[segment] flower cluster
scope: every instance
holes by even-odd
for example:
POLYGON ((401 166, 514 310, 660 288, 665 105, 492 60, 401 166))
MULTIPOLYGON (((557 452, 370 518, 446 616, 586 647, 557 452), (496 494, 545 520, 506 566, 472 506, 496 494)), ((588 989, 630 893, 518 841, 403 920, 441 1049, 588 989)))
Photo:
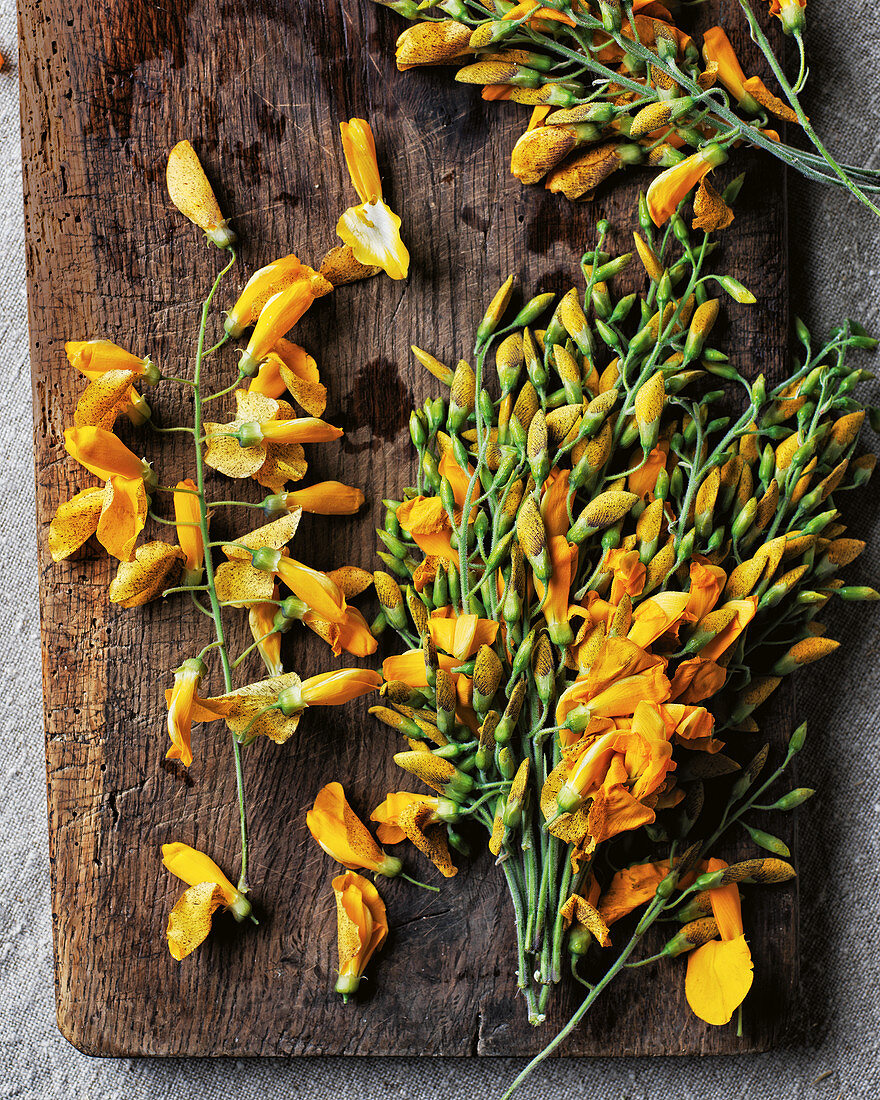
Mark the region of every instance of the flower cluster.
POLYGON ((730 149, 743 144, 762 148, 812 178, 843 186, 879 215, 868 195, 880 190, 877 171, 838 166, 814 131, 797 98, 807 78, 804 50, 805 0, 773 0, 769 8, 799 47, 800 72, 790 83, 749 1, 739 0, 739 7, 785 98, 775 95, 758 75, 746 76, 722 26, 706 30, 700 47, 665 4, 647 0, 563 0, 542 6, 539 0, 495 0, 479 5, 453 0, 417 4, 412 0, 377 0, 413 22, 397 38, 396 57, 398 70, 434 65, 455 66, 457 82, 481 86, 484 101, 514 101, 533 107, 530 122, 511 152, 511 173, 528 185, 540 182, 573 200, 589 199, 601 183, 622 169, 636 164, 662 169, 651 210, 666 218, 684 194, 727 156, 730 149), (783 143, 773 126, 781 119, 799 125, 815 150, 808 152, 783 143))
MULTIPOLYGON (((192 725, 223 720, 230 732, 235 762, 242 837, 241 873, 234 887, 211 858, 176 841, 163 846, 164 865, 189 885, 168 918, 167 941, 174 959, 183 959, 207 937, 215 911, 224 907, 239 921, 250 917, 242 749, 260 736, 285 744, 308 707, 343 704, 377 690, 381 677, 367 669, 345 668, 300 680, 296 673, 283 671, 281 637, 300 620, 328 642, 334 654, 371 655, 377 645, 362 614, 348 603, 374 582, 371 574, 350 564, 324 573, 292 557, 290 545, 304 512, 333 516, 354 515, 365 501, 361 490, 333 481, 297 488, 307 471, 305 446, 336 441, 343 431, 322 418, 328 398, 313 357, 286 337, 308 308, 337 287, 387 271, 395 280, 406 277, 409 257, 399 235, 400 221, 383 201, 372 134, 366 121, 342 123, 343 151, 363 205, 344 211, 337 228, 345 244, 329 250, 317 270, 289 254, 254 273, 227 312, 220 341, 206 350, 207 329, 221 282, 234 263, 236 239, 190 142, 182 141, 168 155, 167 182, 171 201, 229 257, 203 304, 191 375, 167 377, 152 363, 106 340, 67 343, 68 361, 88 379, 63 442, 69 454, 103 484, 86 487, 58 509, 49 529, 49 549, 56 562, 72 555, 93 535, 121 563, 108 593, 111 601, 130 608, 173 593, 185 593, 211 622, 214 636, 199 652, 183 659, 167 692, 168 759, 193 765, 192 725), (120 414, 156 433, 188 433, 194 445, 192 475, 169 487, 113 432, 120 414), (193 425, 158 425, 138 388, 161 382, 186 387, 194 402, 193 425), (250 330, 233 383, 209 394, 205 380, 209 358, 250 330), (226 540, 212 541, 208 521, 224 508, 258 509, 269 521, 226 540), (270 491, 263 501, 209 500, 210 470, 228 478, 253 480, 270 491), (222 618, 229 607, 246 609, 254 643, 233 660, 222 618), (269 677, 235 687, 232 674, 252 650, 259 650, 269 677), (139 541, 148 521, 176 530, 176 541, 139 541), (207 419, 207 405, 234 391, 235 414, 207 419), (223 690, 211 696, 203 686, 217 657, 223 690), (164 493, 174 517, 164 518, 156 502, 164 493)), ((354 926, 364 931, 363 958, 379 946, 387 928, 375 890, 353 878, 334 882, 340 906, 340 936, 350 945, 354 926)))
MULTIPOLYGON (((794 872, 779 860, 755 860, 730 868, 718 858, 717 843, 734 823, 774 856, 788 856, 784 842, 745 820, 803 742, 803 730, 795 731, 784 763, 765 777, 766 747, 745 767, 738 762, 758 723, 753 715, 788 674, 837 648, 816 616, 830 599, 878 600, 876 590, 846 583, 838 574, 865 546, 848 535, 835 505, 838 494, 866 483, 876 459, 855 449, 866 412, 851 395, 866 373, 847 364, 847 351, 877 344, 850 322, 817 349, 800 321, 796 331, 803 349, 790 377, 772 387, 762 375, 748 382, 709 338, 722 308, 713 286, 745 306, 755 299, 734 277, 707 272, 708 234, 693 239, 678 212, 659 241, 644 196, 635 252, 614 258, 604 251, 607 223, 599 223, 597 246, 582 258, 587 290, 536 296, 509 317, 511 279, 497 292, 477 331, 474 360, 451 368, 420 348, 414 355, 449 391, 411 414, 410 431, 418 456, 418 483, 388 505, 375 586, 384 619, 409 648, 384 662, 383 700, 370 711, 407 740, 394 760, 435 794, 391 793, 375 813, 382 841, 414 840, 426 821, 461 852, 465 822, 481 822, 509 884, 517 916, 518 980, 533 1024, 542 1021, 567 942, 575 975, 585 954, 611 945, 610 924, 647 903, 634 937, 609 966, 615 973, 658 916, 679 916, 684 926, 661 957, 691 951, 685 990, 692 1009, 708 1023, 726 1023, 751 986, 751 961, 740 912, 739 885, 783 881, 794 872), (616 295, 612 281, 638 257, 645 274, 644 294, 616 295), (606 868, 643 859, 608 881, 606 868), (725 807, 717 829, 717 813, 701 814, 704 803, 725 807), (493 354, 497 388, 487 374, 493 354)), ((797 789, 771 806, 791 810, 813 792, 797 789)))

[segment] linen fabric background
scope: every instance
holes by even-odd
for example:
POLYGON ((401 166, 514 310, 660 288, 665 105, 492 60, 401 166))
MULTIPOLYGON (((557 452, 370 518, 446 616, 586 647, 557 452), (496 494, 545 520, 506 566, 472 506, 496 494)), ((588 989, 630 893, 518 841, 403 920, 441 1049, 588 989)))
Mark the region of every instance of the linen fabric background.
MULTIPOLYGON (((14 0, 0 0, 0 50, 7 61, 0 73, 0 342, 5 394, 0 449, 0 557, 4 572, 0 593, 0 727, 2 794, 0 805, 0 895, 5 899, 0 941, 0 1096, 143 1100, 171 1095, 269 1100, 393 1097, 436 1100, 498 1095, 522 1062, 512 1059, 299 1058, 288 1060, 91 1060, 72 1048, 56 1029, 54 1016, 33 495, 32 436, 21 196, 14 0)), ((811 736, 802 755, 799 780, 820 792, 800 815, 801 984, 793 1034, 785 1045, 768 1054, 736 1057, 552 1060, 521 1091, 522 1098, 720 1100, 836 1100, 875 1097, 880 1080, 880 1031, 878 899, 880 895, 880 662, 880 610, 867 604, 835 605, 830 632, 844 643, 839 651, 798 680, 798 712, 810 720, 811 736)), ((793 305, 819 335, 844 315, 858 318, 874 333, 880 332, 880 222, 841 192, 791 176, 790 186, 793 305)), ((832 149, 851 163, 880 164, 879 24, 868 0, 810 0, 808 44, 812 75, 805 106, 832 149)), ((869 540, 869 548, 851 572, 855 583, 880 583, 880 478, 861 498, 852 533, 869 540)))

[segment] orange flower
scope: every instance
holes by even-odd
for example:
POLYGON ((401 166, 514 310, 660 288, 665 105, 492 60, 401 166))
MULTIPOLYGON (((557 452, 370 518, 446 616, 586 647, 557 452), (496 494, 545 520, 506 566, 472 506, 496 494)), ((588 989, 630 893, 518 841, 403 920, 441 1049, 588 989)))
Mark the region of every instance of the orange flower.
POLYGON ((350 870, 365 869, 390 877, 400 874, 402 866, 399 860, 386 854, 376 843, 372 836, 348 804, 342 786, 336 782, 331 782, 321 789, 316 797, 313 809, 307 813, 306 822, 311 834, 325 852, 350 870))
POLYGON ((685 615, 689 597, 687 593, 664 591, 639 603, 633 613, 632 624, 627 637, 638 646, 646 648, 668 631, 676 630, 685 615))
POLYGON ((193 763, 191 744, 191 730, 194 700, 206 669, 204 662, 197 658, 191 658, 184 661, 180 668, 175 672, 175 679, 168 708, 167 727, 172 744, 166 753, 166 759, 180 759, 185 768, 193 763))
POLYGON ((251 276, 235 303, 229 311, 224 322, 225 331, 231 337, 238 338, 246 328, 254 324, 258 318, 262 309, 271 298, 287 288, 300 276, 303 266, 295 255, 288 255, 261 268, 251 276))
POLYGON ((407 278, 409 263, 409 254, 400 237, 401 219, 383 202, 374 138, 369 124, 363 119, 352 119, 347 123, 340 124, 344 154, 353 184, 361 200, 361 205, 346 209, 337 223, 336 231, 345 243, 351 247, 355 258, 361 265, 381 267, 393 279, 398 280, 407 278))
POLYGON ((166 182, 170 198, 176 207, 192 222, 204 231, 210 240, 219 248, 229 248, 235 241, 235 234, 229 229, 227 220, 223 218, 215 196, 197 155, 189 141, 184 140, 176 144, 169 153, 166 171, 166 182))
POLYGON ((113 434, 101 428, 86 426, 65 430, 65 448, 72 457, 91 472, 105 481, 115 476, 130 480, 142 479, 148 467, 113 434))
POLYGON ((726 669, 720 666, 716 662, 699 657, 681 662, 671 682, 669 698, 684 705, 692 705, 715 695, 724 685, 727 674, 726 669))
POLYGON ((326 574, 291 558, 280 556, 274 571, 281 581, 320 618, 331 623, 343 623, 347 606, 345 596, 337 584, 326 574))
POLYGON ((302 265, 298 275, 291 284, 268 300, 261 310, 245 352, 239 362, 239 369, 242 375, 254 375, 261 363, 274 348, 277 343, 301 318, 316 299, 330 292, 333 288, 330 283, 310 267, 302 265))
POLYGON ((569 621, 569 602, 571 589, 577 571, 578 555, 578 545, 569 542, 565 536, 559 535, 550 538, 547 545, 552 567, 552 572, 546 588, 538 577, 534 577, 535 590, 542 603, 541 609, 546 621, 550 638, 556 645, 567 645, 575 639, 569 621))
MULTIPOLYGON (((649 862, 630 866, 615 873, 607 889, 601 896, 598 903, 598 910, 607 926, 628 915, 641 905, 652 899, 660 882, 666 877, 670 870, 668 862, 649 862)), ((678 888, 685 888, 693 882, 696 876, 696 872, 691 872, 679 879, 678 888)))
MULTIPOLYGON (((275 617, 278 609, 276 601, 253 604, 248 609, 248 620, 250 631, 265 665, 271 676, 280 676, 283 672, 280 652, 281 648, 281 632, 275 629, 275 617)), ((277 601, 279 593, 276 585, 273 592, 273 600, 277 601)))
POLYGON ((316 675, 303 681, 301 687, 303 701, 307 706, 316 705, 340 705, 377 690, 382 682, 378 672, 365 669, 349 668, 316 675))
POLYGON ((374 885, 360 875, 350 871, 332 880, 337 910, 339 974, 335 987, 346 1003, 359 986, 363 973, 373 954, 380 949, 388 934, 388 924, 385 906, 374 885))
POLYGON ((649 213, 655 225, 661 226, 669 219, 686 196, 708 172, 728 159, 726 153, 717 143, 710 143, 675 166, 657 175, 650 184, 646 196, 649 213))
POLYGON ((185 555, 185 566, 188 576, 184 584, 196 584, 201 576, 204 560, 203 540, 200 525, 200 507, 196 483, 191 479, 184 479, 176 485, 173 499, 178 542, 185 555))
POLYGON ((455 458, 451 448, 443 453, 438 464, 438 470, 441 476, 446 478, 450 482, 455 502, 459 509, 463 509, 466 500, 469 484, 474 471, 468 464, 467 471, 463 470, 455 458))
POLYGON ((298 507, 305 512, 322 515, 353 515, 362 507, 365 498, 361 490, 336 481, 326 481, 301 489, 283 494, 283 506, 289 510, 298 507))
MULTIPOLYGON (((383 676, 386 681, 401 681, 412 687, 426 687, 427 683, 424 655, 421 649, 416 649, 386 658, 383 662, 383 676)), ((450 671, 459 665, 460 661, 449 654, 437 652, 438 668, 450 671)), ((465 679, 459 675, 458 679, 465 679)))
POLYGON ((347 607, 340 622, 330 622, 323 620, 312 612, 305 614, 302 621, 327 642, 336 656, 340 655, 343 650, 357 657, 367 657, 376 651, 378 643, 360 611, 352 607, 347 607))
MULTIPOLYGON (((744 935, 738 886, 734 883, 708 891, 713 913, 720 935, 720 940, 713 940, 697 948, 689 954, 685 986, 686 998, 694 1014, 712 1025, 722 1025, 729 1022, 735 1010, 745 998, 753 983, 753 965, 749 948, 744 935)), ((720 870, 728 866, 723 860, 709 859, 707 867, 708 872, 720 870)))
POLYGON ((727 578, 725 571, 717 566, 694 561, 690 566, 690 585, 685 615, 692 621, 698 621, 713 608, 725 585, 727 578))
POLYGON ((214 861, 203 853, 182 843, 177 842, 162 845, 162 859, 166 868, 190 886, 174 906, 168 920, 166 934, 169 950, 178 962, 187 956, 201 944, 210 932, 213 913, 222 906, 230 910, 237 921, 245 920, 251 914, 251 906, 246 897, 232 885, 214 861))
POLYGON ((656 663, 635 674, 614 680, 600 691, 593 691, 589 677, 576 681, 563 692, 558 701, 556 711, 556 723, 561 726, 570 720, 578 728, 582 728, 591 717, 621 717, 631 714, 640 700, 663 702, 668 698, 669 681, 664 674, 664 662, 656 657, 656 663), (577 708, 578 714, 571 715, 577 708))
POLYGON ((426 555, 452 561, 458 562, 458 553, 452 549, 450 540, 451 524, 447 513, 439 497, 418 497, 405 501, 398 507, 396 514, 401 527, 410 534, 415 542, 426 555))
POLYGON ((646 566, 641 563, 638 550, 611 549, 607 552, 603 565, 604 571, 613 573, 612 585, 609 601, 612 605, 617 605, 624 594, 634 597, 640 594, 644 586, 646 575, 646 566))
POLYGON ((746 78, 739 61, 725 32, 721 27, 716 26, 708 29, 703 36, 703 56, 707 64, 717 63, 718 80, 738 102, 743 109, 753 114, 760 113, 760 106, 743 86, 746 78))
POLYGON ((601 735, 570 763, 568 775, 557 796, 560 812, 571 813, 592 795, 588 821, 589 833, 597 843, 617 834, 654 821, 654 810, 643 802, 664 782, 668 772, 675 769, 666 725, 658 703, 638 702, 629 728, 610 731, 601 735))
POLYGON ((322 385, 315 360, 300 346, 282 338, 275 345, 249 383, 248 392, 261 394, 277 400, 287 389, 298 404, 311 416, 321 416, 326 409, 327 395, 326 387, 322 385))
POLYGON ((806 0, 770 0, 770 12, 779 18, 786 34, 794 34, 803 30, 805 23, 805 14, 806 0))
POLYGON ((661 708, 668 727, 677 742, 686 745, 688 749, 713 753, 720 751, 724 746, 723 742, 713 737, 714 718, 703 706, 685 705, 679 702, 663 704, 661 708))
MULTIPOLYGON (((668 448, 668 442, 662 441, 649 452, 648 458, 644 465, 628 475, 627 484, 628 491, 635 493, 642 499, 646 498, 651 502, 654 498, 654 491, 659 473, 666 468, 668 448)), ((643 457, 643 452, 637 449, 632 466, 637 466, 643 457)))
POLYGON ((451 655, 461 662, 473 656, 482 644, 493 645, 500 625, 494 621, 480 618, 473 614, 456 614, 450 606, 433 610, 429 620, 429 632, 438 650, 451 655))
POLYGON ((428 805, 435 809, 439 799, 435 796, 429 796, 400 791, 387 794, 386 799, 370 814, 370 820, 378 823, 377 834, 382 844, 397 844, 406 839, 406 834, 397 822, 401 814, 410 806, 428 805))
POLYGON ((700 650, 699 655, 706 660, 715 660, 723 654, 736 640, 749 624, 756 614, 758 602, 758 596, 749 596, 744 599, 729 601, 720 607, 735 610, 735 616, 731 623, 700 650))
POLYGON ((547 538, 566 534, 571 524, 568 512, 569 480, 571 471, 554 468, 550 473, 544 485, 540 509, 547 538))

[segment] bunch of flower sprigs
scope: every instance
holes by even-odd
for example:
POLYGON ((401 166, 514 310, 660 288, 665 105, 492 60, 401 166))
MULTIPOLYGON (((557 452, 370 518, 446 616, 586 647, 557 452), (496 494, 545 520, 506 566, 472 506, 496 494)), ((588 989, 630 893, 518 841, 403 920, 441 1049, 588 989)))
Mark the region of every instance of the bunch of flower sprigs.
MULTIPOLYGON (((54 561, 66 560, 93 536, 121 563, 108 591, 110 601, 131 609, 160 597, 184 592, 211 624, 211 641, 181 663, 167 692, 168 757, 188 767, 193 763, 192 723, 224 720, 231 733, 241 831, 241 865, 235 887, 212 858, 180 841, 163 844, 164 865, 189 885, 170 913, 166 934, 171 955, 180 961, 207 937, 215 910, 225 907, 240 922, 250 917, 247 832, 242 749, 262 735, 281 745, 291 737, 306 707, 341 704, 376 690, 381 680, 374 671, 346 667, 301 681, 295 672, 283 672, 280 637, 301 621, 327 641, 334 654, 370 655, 377 644, 360 612, 348 603, 373 583, 368 571, 349 565, 325 573, 293 558, 288 550, 303 513, 354 515, 365 501, 361 490, 333 481, 290 489, 307 474, 304 445, 338 440, 343 431, 322 419, 327 399, 314 358, 285 337, 315 301, 339 287, 386 271, 394 279, 406 278, 409 257, 399 235, 400 220, 383 201, 372 130, 363 119, 341 124, 343 150, 360 203, 343 212, 336 228, 344 243, 327 252, 318 271, 289 254, 254 273, 226 314, 219 341, 207 348, 209 323, 221 324, 214 303, 223 280, 235 262, 235 240, 191 143, 183 140, 169 154, 166 180, 171 201, 228 257, 200 309, 191 372, 183 377, 165 376, 153 362, 104 339, 67 343, 67 359, 89 380, 64 439, 67 452, 102 483, 84 488, 56 510, 47 538, 54 561), (113 432, 120 413, 158 433, 188 433, 193 443, 192 476, 169 486, 113 432), (194 400, 192 425, 160 426, 137 387, 164 382, 184 387, 194 400), (227 540, 212 541, 208 521, 221 509, 258 509, 270 521, 227 540), (209 360, 250 328, 250 336, 231 383, 209 392, 209 360), (213 499, 210 469, 230 478, 252 479, 270 491, 262 502, 213 499), (224 620, 228 608, 246 608, 254 643, 233 657, 224 620), (270 677, 235 687, 233 672, 257 648, 270 677), (217 659, 223 687, 216 696, 200 696, 212 657, 217 659), (230 421, 208 419, 215 402, 234 391, 235 413, 230 421), (173 530, 178 541, 138 541, 148 522, 173 530), (174 519, 160 515, 156 499, 171 498, 174 519), (281 397, 288 391, 305 416, 281 397)), ((345 897, 354 892, 381 917, 369 882, 346 883, 345 897)))
POLYGON ((835 504, 842 493, 867 483, 876 459, 855 451, 865 412, 852 393, 867 373, 848 364, 848 352, 877 343, 849 322, 818 348, 798 321, 800 348, 791 376, 771 387, 762 375, 749 382, 709 339, 724 291, 743 306, 755 299, 737 279, 708 271, 709 236, 692 236, 678 213, 658 238, 644 204, 635 248, 646 277, 646 291, 618 296, 613 281, 635 258, 605 252, 607 223, 599 223, 597 246, 583 257, 586 291, 536 296, 507 321, 511 279, 499 289, 477 331, 473 363, 463 360, 453 369, 419 348, 414 355, 449 391, 412 413, 410 431, 418 456, 418 484, 387 506, 376 586, 386 625, 399 633, 408 651, 384 660, 383 702, 371 712, 407 740, 394 761, 434 792, 393 791, 373 814, 389 843, 407 836, 447 875, 454 873, 449 848, 466 851, 462 825, 481 822, 510 890, 516 927, 517 980, 532 1024, 543 1022, 550 992, 568 966, 588 992, 571 1022, 540 1057, 559 1044, 629 958, 655 919, 675 916, 683 925, 657 957, 688 953, 686 996, 696 1015, 713 1024, 728 1023, 752 985, 752 964, 740 912, 740 886, 783 881, 794 874, 784 842, 760 828, 754 813, 794 808, 813 792, 799 788, 767 803, 761 799, 804 742, 804 727, 793 733, 785 759, 766 776, 767 746, 757 747, 755 713, 787 675, 837 648, 816 616, 830 599, 877 600, 875 589, 848 584, 838 575, 865 547, 847 534, 835 504), (582 976, 581 961, 609 950, 612 923, 646 905, 637 928, 594 983, 582 976), (719 842, 735 824, 771 856, 729 866, 718 857, 719 842), (497 386, 487 375, 493 357, 497 386))
MULTIPOLYGON (((702 37, 702 48, 675 22, 678 4, 641 0, 523 0, 515 5, 509 0, 377 0, 415 22, 397 38, 396 57, 399 70, 432 65, 457 65, 456 81, 483 86, 484 100, 509 100, 534 106, 529 126, 512 149, 511 172, 525 183, 534 184, 546 177, 546 187, 571 199, 589 199, 597 186, 620 169, 639 164, 662 169, 648 191, 648 203, 657 225, 666 220, 687 191, 727 158, 730 150, 741 143, 761 148, 812 179, 843 186, 880 216, 868 194, 880 191, 880 174, 875 170, 837 163, 815 132, 798 99, 807 77, 804 54, 805 0, 773 0, 771 10, 799 46, 800 70, 795 80, 789 81, 748 0, 739 0, 740 9, 785 98, 778 97, 756 74, 747 77, 722 26, 711 27, 702 37), (784 143, 770 125, 779 119, 797 124, 813 147, 810 152, 784 143)), ((711 211, 716 194, 708 179, 701 188, 701 202, 711 211)))

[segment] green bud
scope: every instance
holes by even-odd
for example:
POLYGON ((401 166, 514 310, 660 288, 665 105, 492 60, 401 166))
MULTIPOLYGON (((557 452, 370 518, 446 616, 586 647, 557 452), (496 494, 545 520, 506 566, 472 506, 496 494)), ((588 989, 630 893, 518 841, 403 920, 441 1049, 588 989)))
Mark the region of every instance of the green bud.
POLYGON ((791 854, 790 849, 781 839, 742 822, 743 826, 749 834, 753 841, 762 848, 778 856, 788 858, 791 854))

